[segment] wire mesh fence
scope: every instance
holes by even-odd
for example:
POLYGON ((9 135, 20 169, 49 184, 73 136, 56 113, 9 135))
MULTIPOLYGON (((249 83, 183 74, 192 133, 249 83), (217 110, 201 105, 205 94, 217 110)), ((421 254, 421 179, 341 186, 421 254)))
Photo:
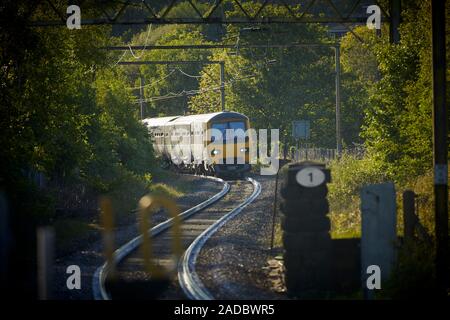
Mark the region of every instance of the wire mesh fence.
POLYGON ((336 149, 316 148, 303 148, 295 150, 294 150, 292 155, 292 159, 297 162, 300 161, 309 160, 325 162, 329 162, 334 159, 336 158, 337 154, 336 149))

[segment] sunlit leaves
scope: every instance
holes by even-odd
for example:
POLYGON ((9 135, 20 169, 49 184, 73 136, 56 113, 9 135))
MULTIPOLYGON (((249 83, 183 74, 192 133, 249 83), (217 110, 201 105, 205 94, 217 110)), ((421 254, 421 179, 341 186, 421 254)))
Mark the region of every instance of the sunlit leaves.
POLYGON ((431 42, 430 1, 424 1, 419 4, 410 4, 403 7, 402 17, 403 21, 400 28, 401 40, 399 44, 395 45, 389 43, 389 34, 383 30, 381 38, 374 38, 372 34, 362 28, 357 28, 356 32, 365 39, 366 44, 359 43, 349 34, 343 40, 343 60, 344 70, 355 76, 354 86, 365 89, 354 92, 366 102, 364 125, 362 134, 369 151, 377 155, 384 165, 384 170, 394 179, 403 180, 421 174, 431 165, 432 145, 431 125, 432 91, 431 42), (378 67, 377 71, 374 66, 378 67))

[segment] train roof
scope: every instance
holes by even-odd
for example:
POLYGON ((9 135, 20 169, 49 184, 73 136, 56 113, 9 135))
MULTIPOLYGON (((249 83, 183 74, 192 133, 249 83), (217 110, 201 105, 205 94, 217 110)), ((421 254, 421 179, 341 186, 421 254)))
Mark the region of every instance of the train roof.
POLYGON ((245 115, 235 112, 225 111, 223 112, 219 112, 203 114, 183 116, 175 116, 155 118, 147 118, 141 121, 147 126, 153 127, 156 126, 162 126, 175 124, 179 125, 187 124, 185 125, 191 124, 195 122, 205 123, 214 120, 220 120, 229 118, 233 117, 234 118, 238 117, 239 118, 248 119, 245 115))
POLYGON ((151 118, 149 118, 143 119, 142 122, 143 123, 147 126, 153 127, 156 126, 162 126, 169 122, 179 118, 179 116, 171 116, 167 117, 151 118))
POLYGON ((237 117, 247 119, 245 115, 235 112, 223 111, 225 112, 219 112, 204 114, 193 115, 183 116, 180 117, 171 121, 171 123, 176 124, 190 124, 194 122, 199 122, 203 123, 208 122, 212 120, 219 120, 226 119, 232 117, 236 118, 237 117))

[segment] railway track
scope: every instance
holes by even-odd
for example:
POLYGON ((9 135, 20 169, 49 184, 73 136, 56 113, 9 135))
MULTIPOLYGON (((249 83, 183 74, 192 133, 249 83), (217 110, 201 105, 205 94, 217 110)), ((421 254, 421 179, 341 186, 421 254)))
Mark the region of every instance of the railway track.
MULTIPOLYGON (((183 248, 186 248, 177 268, 178 272, 167 289, 159 298, 164 299, 190 299, 207 300, 215 298, 202 283, 195 270, 196 259, 202 247, 211 236, 223 225, 238 214, 259 195, 261 188, 258 182, 250 178, 243 180, 231 181, 227 182, 216 178, 206 177, 224 183, 221 191, 209 199, 179 214, 183 221, 181 225, 183 248)), ((115 251, 114 257, 119 277, 128 280, 150 280, 148 273, 144 272, 143 260, 138 249, 142 241, 142 237, 138 236, 115 251)), ((169 229, 172 223, 170 219, 157 225, 149 230, 153 245, 153 254, 157 264, 164 266, 170 266, 172 260, 171 243, 172 233, 169 229)), ((111 269, 106 261, 102 266, 98 268, 93 278, 93 288, 94 298, 100 300, 110 300, 110 295, 105 286, 105 282, 111 269)), ((134 297, 142 299, 146 297, 134 297)))

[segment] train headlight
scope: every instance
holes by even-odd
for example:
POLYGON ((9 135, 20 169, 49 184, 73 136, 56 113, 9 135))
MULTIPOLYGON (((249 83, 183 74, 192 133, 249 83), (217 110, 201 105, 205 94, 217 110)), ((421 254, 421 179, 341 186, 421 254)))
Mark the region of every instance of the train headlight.
POLYGON ((247 148, 240 148, 240 152, 243 153, 247 152, 248 151, 247 148))
POLYGON ((211 153, 212 155, 216 155, 220 154, 220 150, 214 149, 213 149, 211 153))

